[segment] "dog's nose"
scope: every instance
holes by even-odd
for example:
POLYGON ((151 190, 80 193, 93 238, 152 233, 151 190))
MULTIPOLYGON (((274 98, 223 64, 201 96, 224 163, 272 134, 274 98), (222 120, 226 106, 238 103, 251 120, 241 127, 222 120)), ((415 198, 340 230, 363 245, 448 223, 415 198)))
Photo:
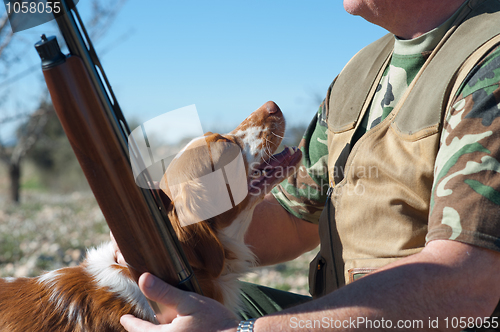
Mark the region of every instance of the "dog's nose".
POLYGON ((273 101, 269 101, 265 104, 267 111, 271 114, 276 113, 280 111, 280 109, 273 101))

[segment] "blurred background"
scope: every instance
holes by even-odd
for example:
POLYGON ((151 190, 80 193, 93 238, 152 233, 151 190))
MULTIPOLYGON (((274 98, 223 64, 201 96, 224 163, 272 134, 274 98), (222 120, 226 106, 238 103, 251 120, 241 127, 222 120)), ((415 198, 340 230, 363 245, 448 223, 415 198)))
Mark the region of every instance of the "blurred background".
MULTIPOLYGON (((217 0, 209 2, 198 0, 175 1, 165 0, 80 0, 78 7, 111 84, 131 128, 167 112, 195 104, 204 131, 228 132, 253 111, 269 100, 275 100, 287 118, 286 145, 296 145, 324 97, 330 83, 354 54, 387 32, 357 17, 351 16, 344 11, 341 1, 327 0, 299 1, 239 1, 217 0)), ((39 59, 33 46, 42 34, 59 36, 57 25, 53 22, 13 34, 3 6, 0 10, 0 276, 34 276, 43 271, 80 263, 87 247, 109 240, 108 229, 55 114, 43 80, 39 59)), ((307 263, 315 256, 312 252, 292 262, 260 269, 246 278, 251 281, 286 290, 307 293, 307 263)))

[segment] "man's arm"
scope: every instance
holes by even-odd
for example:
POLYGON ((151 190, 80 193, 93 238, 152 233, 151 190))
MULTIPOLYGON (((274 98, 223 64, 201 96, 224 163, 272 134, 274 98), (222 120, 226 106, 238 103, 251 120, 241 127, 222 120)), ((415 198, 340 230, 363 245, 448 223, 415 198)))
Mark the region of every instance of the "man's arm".
POLYGON ((300 219, 287 212, 278 202, 272 194, 267 194, 263 202, 256 207, 251 224, 245 238, 245 242, 252 247, 253 251, 259 259, 259 265, 270 265, 291 260, 306 252, 311 250, 318 246, 320 241, 318 231, 318 225, 300 219))
MULTIPOLYGON (((461 331, 460 322, 468 323, 478 317, 484 319, 490 316, 500 298, 500 285, 495 278, 500 272, 500 253, 450 240, 431 241, 421 253, 405 258, 319 299, 272 315, 261 317, 256 321, 254 331, 258 332, 271 331, 321 331, 334 329, 338 331, 396 331, 400 330, 431 331, 461 331), (439 317, 436 327, 434 320, 439 317), (459 325, 453 328, 451 323, 459 325)), ((174 312, 170 317, 175 317, 170 324, 156 326, 129 316, 123 318, 122 322, 128 331, 236 331, 234 316, 216 302, 198 295, 178 290, 158 280, 153 288, 145 289, 144 282, 140 283, 142 289, 149 298, 162 303, 174 312)))
MULTIPOLYGON (((318 231, 318 225, 300 219, 287 212, 277 201, 272 194, 267 194, 264 200, 256 207, 251 224, 245 238, 245 242, 250 246, 257 257, 261 266, 276 264, 294 259, 304 253, 317 247, 320 241, 318 231)), ((116 261, 120 264, 125 266, 127 265, 117 245, 112 233, 110 235, 114 246, 116 261)))
POLYGON ((277 324, 285 330, 301 323, 304 327, 308 320, 324 322, 348 322, 338 331, 372 330, 376 331, 391 330, 412 330, 406 327, 397 329, 397 324, 422 324, 418 326, 414 325, 414 330, 422 331, 431 330, 429 320, 434 320, 439 317, 438 330, 445 331, 461 330, 464 328, 452 328, 452 319, 455 323, 463 317, 466 322, 477 317, 485 318, 491 315, 500 298, 500 285, 496 280, 500 272, 500 253, 454 241, 444 240, 431 241, 421 253, 402 259, 381 269, 376 273, 371 274, 320 299, 275 315, 261 318, 256 323, 255 331, 276 331, 277 324), (359 320, 376 322, 371 330, 367 325, 356 325, 349 322, 359 320), (393 325, 391 329, 387 324, 385 329, 378 325, 383 319, 393 325))

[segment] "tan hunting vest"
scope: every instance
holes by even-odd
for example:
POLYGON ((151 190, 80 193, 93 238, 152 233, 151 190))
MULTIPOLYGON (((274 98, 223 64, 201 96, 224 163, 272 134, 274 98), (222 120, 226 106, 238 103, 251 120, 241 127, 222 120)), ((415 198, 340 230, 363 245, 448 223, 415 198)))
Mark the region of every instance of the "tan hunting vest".
POLYGON ((499 41, 492 38, 500 33, 500 0, 471 0, 427 61, 391 114, 375 127, 362 136, 352 148, 351 140, 369 106, 379 81, 393 51, 394 35, 387 35, 363 49, 351 60, 332 84, 327 100, 328 118, 329 179, 333 189, 320 218, 319 230, 321 238, 321 251, 311 264, 310 287, 313 296, 322 296, 365 274, 405 256, 417 253, 424 247, 427 229, 431 191, 434 175, 434 165, 439 146, 440 135, 445 111, 451 106, 449 95, 454 96, 464 78, 481 57, 499 41))

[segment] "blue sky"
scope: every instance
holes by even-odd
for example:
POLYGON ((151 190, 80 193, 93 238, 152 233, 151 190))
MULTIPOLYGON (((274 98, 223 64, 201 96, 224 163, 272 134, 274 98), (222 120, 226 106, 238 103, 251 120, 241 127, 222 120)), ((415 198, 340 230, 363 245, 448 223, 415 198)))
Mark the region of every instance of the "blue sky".
MULTIPOLYGON (((152 0, 148 1, 128 0, 121 10, 109 33, 95 45, 98 53, 105 51, 100 59, 127 118, 143 122, 169 111, 195 103, 204 130, 231 128, 268 100, 273 100, 280 106, 290 124, 308 123, 331 82, 347 62, 359 49, 383 35, 386 31, 344 11, 342 2, 338 0, 298 1, 217 1, 186 0, 182 1, 152 0)), ((14 99, 27 100, 43 87, 40 72, 36 72, 9 86, 9 95, 14 99)), ((54 35, 54 25, 46 24, 21 33, 20 37, 32 44, 36 42, 41 31, 54 35)), ((38 62, 34 49, 27 47, 26 58, 10 71, 11 76, 38 62)), ((80 0, 78 7, 82 13, 86 13, 86 0, 80 0)), ((2 113, 11 113, 15 104, 11 102, 2 113)))

